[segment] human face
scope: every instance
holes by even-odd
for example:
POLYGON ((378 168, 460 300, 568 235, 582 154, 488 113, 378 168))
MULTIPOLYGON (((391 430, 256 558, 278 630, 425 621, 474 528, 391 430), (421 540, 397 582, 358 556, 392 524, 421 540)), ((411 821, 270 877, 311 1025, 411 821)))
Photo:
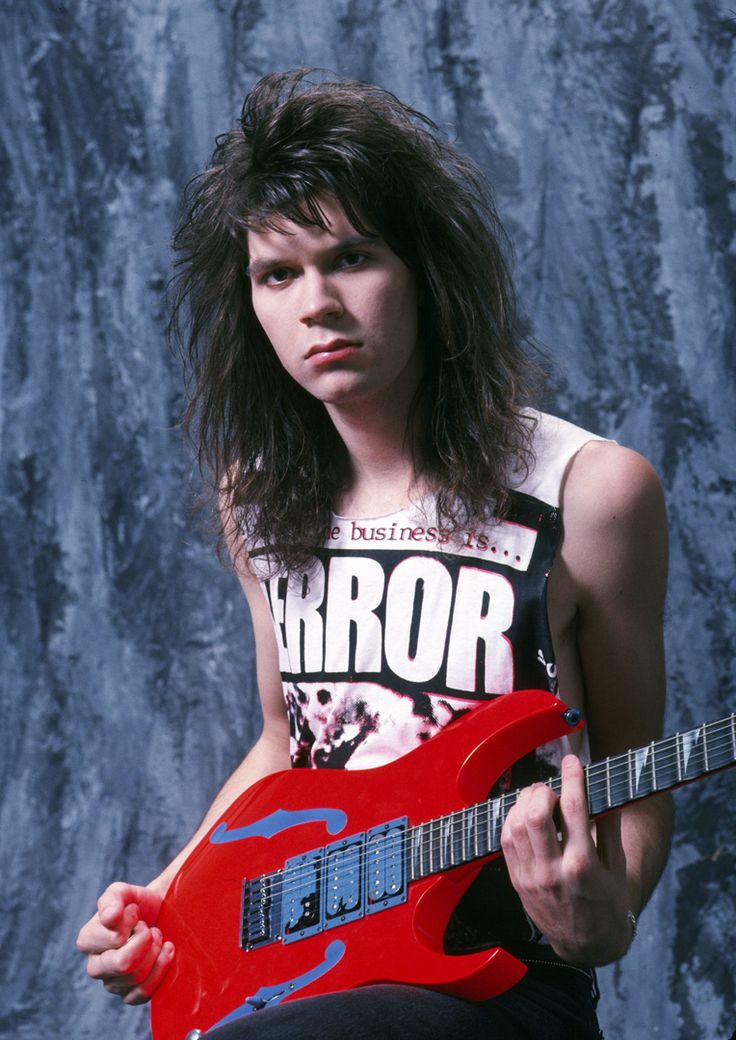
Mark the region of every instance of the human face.
POLYGON ((284 368, 306 390, 324 403, 329 410, 378 403, 393 409, 404 401, 407 408, 418 382, 421 368, 417 340, 417 303, 415 281, 409 269, 380 237, 370 238, 357 232, 337 202, 326 198, 320 203, 328 228, 302 227, 284 218, 275 229, 248 231, 249 269, 254 311, 284 368))

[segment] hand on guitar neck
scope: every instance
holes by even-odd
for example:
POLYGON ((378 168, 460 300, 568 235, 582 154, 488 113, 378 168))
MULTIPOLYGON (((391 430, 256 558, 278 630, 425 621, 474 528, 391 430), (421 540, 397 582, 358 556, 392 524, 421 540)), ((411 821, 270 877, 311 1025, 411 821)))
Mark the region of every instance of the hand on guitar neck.
POLYGON ((634 908, 639 913, 641 897, 629 892, 627 881, 627 863, 621 836, 622 816, 618 811, 600 819, 591 827, 585 788, 585 775, 580 761, 570 754, 562 761, 560 799, 546 784, 538 783, 521 791, 504 824, 501 841, 510 878, 529 916, 563 959, 601 965, 624 955, 634 935, 628 914, 634 908))

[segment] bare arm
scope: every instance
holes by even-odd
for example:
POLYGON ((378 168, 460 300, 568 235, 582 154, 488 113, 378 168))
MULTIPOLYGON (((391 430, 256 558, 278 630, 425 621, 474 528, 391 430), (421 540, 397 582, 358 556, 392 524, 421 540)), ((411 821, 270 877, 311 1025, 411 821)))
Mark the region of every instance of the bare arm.
POLYGON ((220 790, 192 838, 170 864, 145 887, 116 882, 107 888, 98 901, 97 911, 81 930, 77 940, 77 948, 87 955, 87 968, 89 976, 101 980, 108 991, 119 995, 126 1003, 135 1004, 148 1000, 162 979, 176 951, 155 926, 162 900, 174 877, 196 846, 231 803, 245 790, 262 777, 290 766, 288 726, 280 680, 277 649, 268 606, 243 557, 236 557, 233 527, 228 532, 239 578, 251 611, 256 649, 258 686, 263 718, 262 732, 255 744, 220 790))
MULTIPOLYGON (((661 735, 665 687, 662 621, 667 562, 666 527, 661 489, 652 468, 640 456, 614 445, 597 443, 586 446, 573 462, 564 490, 563 513, 565 527, 563 543, 550 580, 549 610, 556 623, 562 697, 584 707, 594 760, 644 744, 661 735)), ((636 915, 647 902, 667 859, 671 828, 671 804, 666 796, 631 805, 589 826, 581 764, 573 756, 563 761, 560 805, 547 787, 538 784, 523 792, 504 829, 503 843, 510 874, 528 913, 564 959, 589 965, 606 963, 623 955, 634 935, 629 910, 636 915), (559 812, 561 841, 555 812, 559 812)))

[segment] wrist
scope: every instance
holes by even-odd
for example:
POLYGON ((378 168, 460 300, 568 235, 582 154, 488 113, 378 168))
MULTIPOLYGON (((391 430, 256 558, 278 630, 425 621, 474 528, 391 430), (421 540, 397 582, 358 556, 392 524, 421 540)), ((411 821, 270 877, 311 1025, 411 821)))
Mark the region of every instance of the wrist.
POLYGON ((147 884, 146 888, 162 899, 164 898, 173 878, 173 873, 171 876, 167 869, 147 884))
POLYGON ((555 952, 566 962, 589 968, 598 967, 617 961, 627 953, 636 936, 638 928, 637 917, 631 909, 617 911, 607 918, 606 926, 596 934, 587 935, 582 941, 556 940, 550 936, 550 943, 555 952))

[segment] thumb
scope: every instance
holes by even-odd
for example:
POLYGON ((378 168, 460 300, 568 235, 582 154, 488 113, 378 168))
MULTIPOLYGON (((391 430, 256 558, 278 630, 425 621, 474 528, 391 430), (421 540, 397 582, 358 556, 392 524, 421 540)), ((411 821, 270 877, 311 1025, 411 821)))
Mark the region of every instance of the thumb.
POLYGON ((144 887, 120 882, 115 882, 107 888, 98 901, 98 913, 100 921, 108 928, 115 928, 123 919, 134 924, 138 919, 150 924, 157 918, 161 902, 161 896, 144 887))

